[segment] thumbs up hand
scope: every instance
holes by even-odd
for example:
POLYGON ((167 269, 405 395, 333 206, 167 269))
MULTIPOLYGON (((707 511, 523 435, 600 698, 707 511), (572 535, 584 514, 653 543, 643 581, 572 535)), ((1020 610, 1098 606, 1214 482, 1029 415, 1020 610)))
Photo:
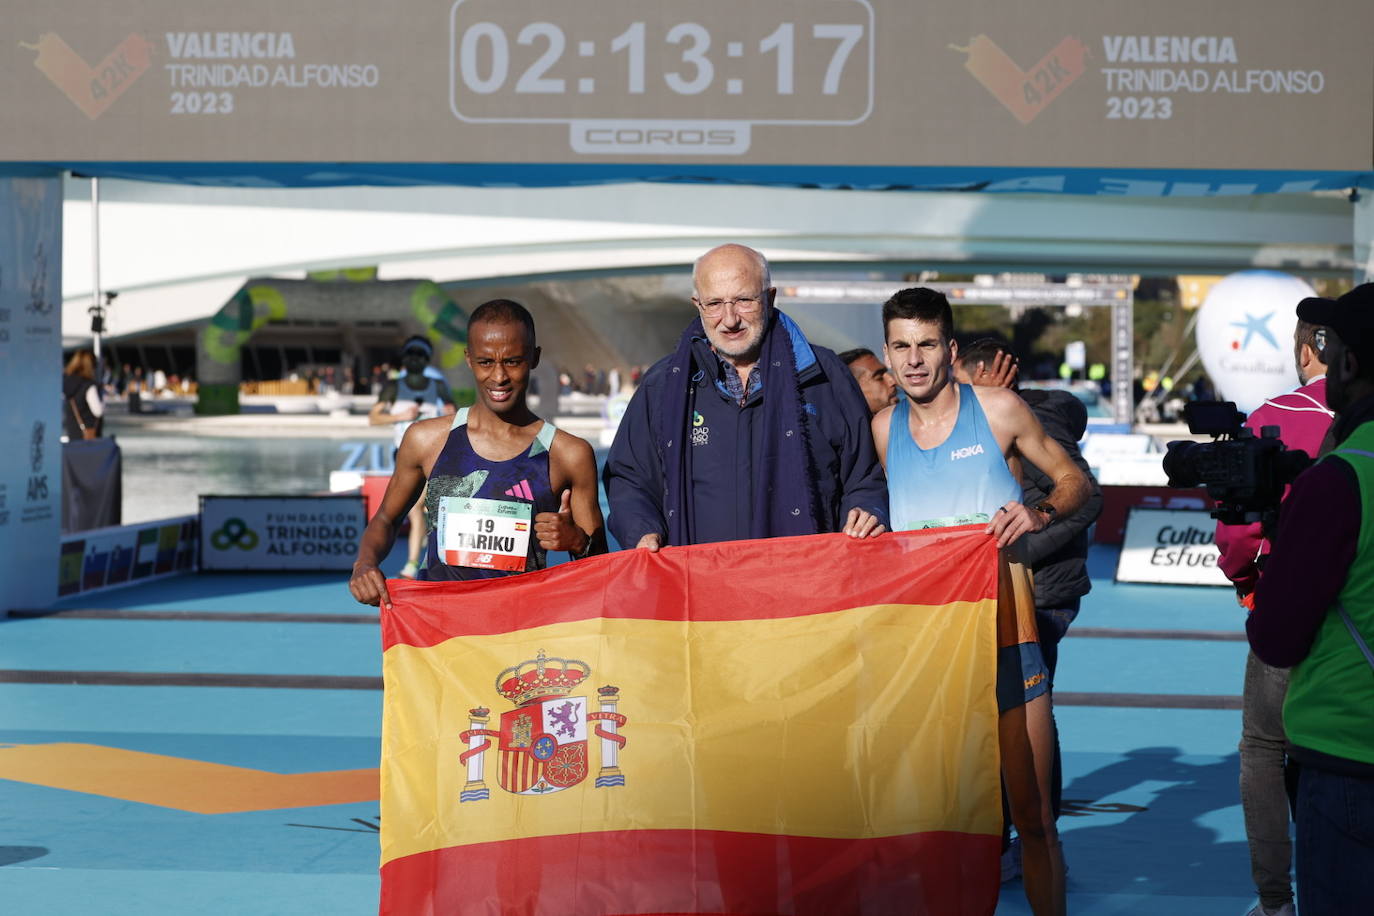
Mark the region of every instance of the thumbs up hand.
POLYGON ((546 512, 536 514, 534 518, 534 531, 541 547, 547 551, 565 551, 575 554, 579 554, 586 550, 590 538, 573 521, 571 506, 571 489, 566 489, 562 492, 559 510, 555 513, 546 512))

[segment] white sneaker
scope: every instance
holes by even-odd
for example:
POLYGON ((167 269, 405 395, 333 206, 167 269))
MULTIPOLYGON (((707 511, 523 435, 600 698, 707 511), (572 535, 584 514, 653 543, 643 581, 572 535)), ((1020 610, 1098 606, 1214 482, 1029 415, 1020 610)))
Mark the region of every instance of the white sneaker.
POLYGON ((1254 907, 1245 914, 1245 916, 1295 916, 1295 908, 1291 902, 1283 904, 1279 908, 1272 910, 1265 908, 1261 903, 1257 902, 1254 907))

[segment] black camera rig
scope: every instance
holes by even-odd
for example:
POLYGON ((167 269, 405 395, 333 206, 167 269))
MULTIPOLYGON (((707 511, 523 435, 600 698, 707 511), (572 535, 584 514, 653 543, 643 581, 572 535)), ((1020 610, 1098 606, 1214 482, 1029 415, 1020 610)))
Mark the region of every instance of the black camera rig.
POLYGON ((1217 505, 1210 515, 1226 524, 1261 523, 1266 537, 1271 537, 1277 522, 1279 506, 1288 485, 1313 462, 1303 450, 1288 449, 1279 438, 1279 427, 1264 426, 1259 437, 1243 425, 1246 416, 1231 402, 1199 401, 1187 404, 1183 412, 1191 433, 1212 436, 1212 442, 1184 440, 1168 443, 1163 465, 1171 487, 1188 488, 1202 486, 1217 505))

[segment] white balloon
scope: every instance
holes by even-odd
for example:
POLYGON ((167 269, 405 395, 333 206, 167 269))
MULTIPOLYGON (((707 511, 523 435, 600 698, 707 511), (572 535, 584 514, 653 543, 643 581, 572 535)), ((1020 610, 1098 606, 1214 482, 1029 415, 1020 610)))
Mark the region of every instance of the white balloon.
POLYGON ((1296 305, 1304 298, 1317 295, 1306 282, 1282 272, 1257 270, 1230 274, 1214 286, 1201 307, 1194 333, 1201 361, 1223 399, 1234 401, 1239 409, 1249 413, 1265 400, 1295 387, 1299 384, 1293 350, 1293 334, 1296 324, 1296 305))

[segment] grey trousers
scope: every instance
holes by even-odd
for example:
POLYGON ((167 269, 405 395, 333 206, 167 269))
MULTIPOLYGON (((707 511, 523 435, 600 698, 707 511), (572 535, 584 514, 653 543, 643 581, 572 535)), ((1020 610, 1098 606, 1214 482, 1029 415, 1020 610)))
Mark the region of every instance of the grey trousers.
POLYGON ((1286 736, 1282 719, 1282 710, 1289 679, 1289 670, 1269 667, 1250 652, 1247 660, 1243 692, 1242 737, 1240 743, 1240 789, 1253 878, 1262 904, 1269 910, 1294 900, 1290 872, 1292 853, 1289 828, 1289 807, 1284 778, 1286 736))

